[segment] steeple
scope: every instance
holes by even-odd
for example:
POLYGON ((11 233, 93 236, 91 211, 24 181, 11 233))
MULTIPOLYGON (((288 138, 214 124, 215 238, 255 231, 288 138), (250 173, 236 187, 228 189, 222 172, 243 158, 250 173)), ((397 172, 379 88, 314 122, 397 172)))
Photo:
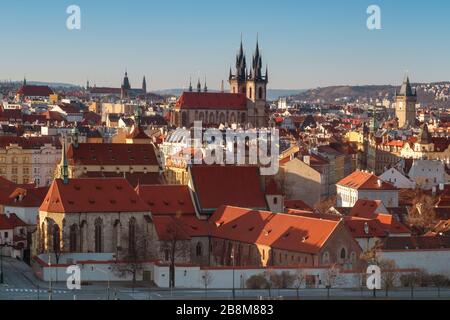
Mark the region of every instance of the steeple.
POLYGON ((192 79, 190 76, 189 87, 189 92, 192 92, 193 90, 192 83, 192 79))
POLYGON ((398 95, 402 96, 411 97, 416 96, 416 91, 414 94, 410 83, 410 82, 408 74, 406 74, 402 85, 400 91, 398 95))
POLYGON ((90 89, 90 85, 89 78, 86 83, 86 90, 89 90, 90 89))
POLYGON ((147 91, 147 87, 146 78, 144 75, 142 85, 142 90, 146 95, 147 91))
POLYGON ((431 144, 432 142, 432 138, 430 132, 429 132, 427 124, 426 123, 422 126, 418 141, 419 144, 424 145, 431 144))
POLYGON ((25 76, 23 82, 23 86, 26 86, 27 85, 27 81, 25 76))
POLYGON ((252 71, 253 69, 251 76, 250 76, 252 80, 263 80, 262 71, 262 59, 259 48, 259 36, 257 36, 257 39, 255 52, 253 56, 252 67, 252 71))
POLYGON ((127 70, 126 69, 125 74, 123 81, 122 88, 126 90, 130 90, 131 88, 128 76, 127 70))
POLYGON ((201 89, 201 85, 200 78, 198 79, 197 88, 197 92, 199 92, 200 94, 202 87, 201 89))
POLYGON ((205 93, 208 92, 207 81, 206 80, 206 76, 205 76, 204 91, 205 93))
POLYGON ((62 179, 64 184, 68 184, 69 183, 68 170, 68 164, 66 154, 66 141, 64 137, 63 140, 62 158, 61 175, 61 179, 62 179))

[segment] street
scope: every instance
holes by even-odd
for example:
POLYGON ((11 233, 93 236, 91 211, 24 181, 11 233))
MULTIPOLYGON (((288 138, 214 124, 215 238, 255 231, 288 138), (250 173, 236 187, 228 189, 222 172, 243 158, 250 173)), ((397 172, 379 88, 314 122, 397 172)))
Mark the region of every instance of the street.
MULTIPOLYGON (((4 258, 3 264, 5 284, 0 284, 0 300, 109 300, 189 300, 203 300, 207 299, 218 300, 232 300, 233 292, 227 289, 220 290, 216 289, 179 289, 173 290, 139 286, 133 290, 131 283, 112 282, 109 291, 106 284, 98 283, 87 286, 82 286, 82 290, 68 290, 65 283, 52 284, 51 294, 48 290, 50 284, 36 279, 30 267, 21 261, 9 258, 4 258)), ((298 293, 298 298, 302 300, 323 300, 328 299, 369 300, 374 299, 372 291, 352 289, 331 289, 329 298, 326 289, 301 289, 298 293)), ((297 289, 291 289, 267 289, 263 290, 235 289, 236 299, 245 300, 280 299, 297 299, 297 289)), ((413 293, 413 299, 427 299, 431 300, 440 299, 450 300, 450 288, 438 290, 437 288, 416 288, 413 293)), ((411 290, 406 288, 391 290, 387 298, 383 290, 377 292, 376 299, 403 299, 408 300, 412 299, 411 290)))

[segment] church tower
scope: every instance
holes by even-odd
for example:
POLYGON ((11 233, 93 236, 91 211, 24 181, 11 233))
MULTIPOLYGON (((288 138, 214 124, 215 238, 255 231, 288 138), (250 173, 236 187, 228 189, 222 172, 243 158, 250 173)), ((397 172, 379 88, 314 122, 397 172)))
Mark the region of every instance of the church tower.
POLYGON ((266 116, 266 101, 268 78, 268 68, 266 65, 265 76, 263 73, 262 57, 260 53, 258 39, 257 41, 255 52, 253 56, 251 69, 246 82, 247 98, 253 103, 252 108, 250 108, 248 116, 250 121, 254 126, 261 127, 267 125, 266 116))
POLYGON ((247 71, 246 60, 243 47, 242 38, 241 41, 240 48, 236 58, 236 72, 234 75, 230 67, 229 82, 231 89, 231 93, 239 93, 246 94, 246 89, 247 71))
POLYGON ((416 90, 413 92, 408 76, 405 76, 405 79, 402 85, 399 93, 396 93, 396 117, 398 118, 398 122, 399 128, 404 128, 410 126, 415 126, 416 120, 417 91, 416 90))

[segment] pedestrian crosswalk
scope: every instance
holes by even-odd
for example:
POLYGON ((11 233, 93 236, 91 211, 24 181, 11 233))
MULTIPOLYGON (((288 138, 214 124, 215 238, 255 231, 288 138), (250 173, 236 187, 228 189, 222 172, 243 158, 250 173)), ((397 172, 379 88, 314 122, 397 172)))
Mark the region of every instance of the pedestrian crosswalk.
MULTIPOLYGON (((13 293, 40 293, 45 294, 49 293, 49 291, 45 289, 36 289, 16 288, 0 288, 0 292, 13 293)), ((57 294, 67 294, 68 292, 69 291, 61 290, 52 290, 52 293, 57 294)))

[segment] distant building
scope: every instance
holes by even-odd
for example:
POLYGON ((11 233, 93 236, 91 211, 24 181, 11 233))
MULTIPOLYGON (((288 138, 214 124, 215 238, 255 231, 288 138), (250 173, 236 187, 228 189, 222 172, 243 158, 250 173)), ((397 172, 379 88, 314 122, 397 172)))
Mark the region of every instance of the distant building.
POLYGON ((398 122, 399 128, 403 128, 407 126, 412 126, 413 128, 416 124, 416 113, 417 95, 417 91, 413 91, 408 76, 406 76, 400 90, 396 95, 396 117, 398 118, 398 122))
POLYGON ((356 171, 337 183, 337 207, 353 207, 358 200, 381 200, 387 208, 398 207, 399 199, 399 190, 391 184, 383 181, 379 178, 371 173, 360 171, 356 171))

